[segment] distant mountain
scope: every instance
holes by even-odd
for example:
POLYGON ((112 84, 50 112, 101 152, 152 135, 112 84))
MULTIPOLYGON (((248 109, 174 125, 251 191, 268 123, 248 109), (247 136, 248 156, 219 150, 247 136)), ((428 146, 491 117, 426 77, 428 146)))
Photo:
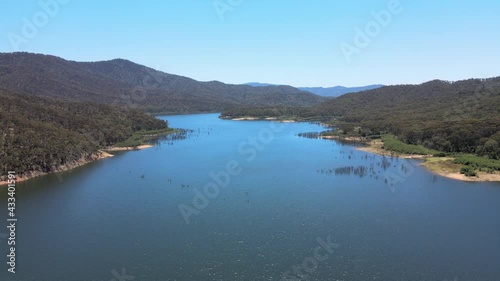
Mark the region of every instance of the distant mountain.
POLYGON ((338 86, 326 88, 320 87, 300 87, 299 89, 313 93, 321 96, 330 97, 336 97, 341 96, 345 94, 371 90, 383 87, 385 85, 378 84, 374 84, 376 85, 371 85, 359 87, 348 87, 338 86))
POLYGON ((243 85, 248 85, 254 87, 260 87, 275 86, 279 86, 276 84, 263 83, 255 82, 248 82, 250 83, 246 83, 243 85))
MULTIPOLYGON (((338 86, 325 88, 321 87, 299 87, 298 89, 312 93, 320 96, 329 97, 337 97, 345 94, 375 89, 385 86, 380 84, 374 84, 376 85, 371 85, 359 87, 348 87, 338 86)), ((254 87, 258 87, 277 86, 277 85, 272 84, 253 82, 244 84, 254 87)))
POLYGON ((220 111, 239 106, 313 106, 325 101, 323 97, 288 86, 277 86, 255 87, 244 85, 230 85, 215 81, 207 82, 201 82, 185 77, 162 72, 123 59, 95 62, 82 62, 68 61, 54 56, 28 53, 0 53, 0 89, 8 91, 73 101, 89 101, 130 107, 153 113, 179 113, 212 112, 220 111))

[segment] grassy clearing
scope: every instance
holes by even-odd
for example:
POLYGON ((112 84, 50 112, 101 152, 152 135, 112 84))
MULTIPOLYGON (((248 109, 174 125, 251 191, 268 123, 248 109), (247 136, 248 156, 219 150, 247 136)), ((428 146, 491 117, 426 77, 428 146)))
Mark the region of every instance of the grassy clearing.
POLYGON ((428 155, 432 155, 440 153, 438 151, 426 148, 421 145, 417 145, 407 144, 397 139, 391 135, 382 135, 383 145, 384 149, 398 153, 405 154, 428 155))
POLYGON ((175 130, 170 128, 166 129, 145 131, 138 131, 134 133, 131 137, 124 141, 116 144, 113 146, 118 147, 136 147, 142 145, 147 140, 160 136, 166 135, 175 132, 175 130))
POLYGON ((454 163, 455 158, 449 157, 427 157, 422 165, 432 171, 439 174, 456 173, 460 170, 461 165, 459 164, 454 163))

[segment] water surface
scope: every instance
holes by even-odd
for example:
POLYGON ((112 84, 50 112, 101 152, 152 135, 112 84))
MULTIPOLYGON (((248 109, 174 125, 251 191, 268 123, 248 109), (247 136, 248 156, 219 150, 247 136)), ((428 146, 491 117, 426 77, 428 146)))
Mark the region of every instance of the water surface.
MULTIPOLYGON (((4 269, 0 274, 0 280, 45 280, 49 281, 108 280, 280 280, 286 271, 299 273, 306 280, 340 280, 344 281, 389 280, 497 280, 500 275, 500 185, 493 183, 466 183, 439 177, 418 166, 418 162, 376 156, 333 141, 297 137, 300 132, 318 132, 324 130, 320 125, 301 123, 278 123, 262 121, 237 122, 217 119, 217 114, 166 116, 172 127, 193 129, 186 140, 160 140, 155 148, 122 153, 59 175, 49 175, 18 184, 17 275, 7 275, 4 269), (227 171, 228 162, 237 173, 228 177, 229 183, 218 190, 212 189, 218 182, 209 174, 227 171), (320 250, 321 260, 315 259, 315 250, 328 238, 337 245, 332 251, 320 250), (203 194, 207 185, 212 188, 204 200, 192 202, 196 194, 203 194), (179 206, 197 211, 187 219, 180 212, 179 206)), ((2 218, 7 216, 7 191, 3 188, 0 197, 2 218)), ((5 261, 7 240, 0 238, 5 261)))

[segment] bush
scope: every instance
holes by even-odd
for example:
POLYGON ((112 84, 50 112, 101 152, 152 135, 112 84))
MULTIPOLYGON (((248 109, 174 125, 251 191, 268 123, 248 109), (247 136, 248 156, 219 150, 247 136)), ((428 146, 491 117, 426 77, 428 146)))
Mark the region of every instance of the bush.
POLYGON ((464 165, 469 166, 475 168, 488 168, 492 170, 500 171, 500 160, 491 159, 483 157, 472 155, 463 154, 454 161, 455 163, 464 165))
POLYGON ((462 168, 461 166, 460 173, 465 175, 466 176, 470 177, 472 176, 476 176, 476 172, 474 168, 467 166, 463 166, 462 168))

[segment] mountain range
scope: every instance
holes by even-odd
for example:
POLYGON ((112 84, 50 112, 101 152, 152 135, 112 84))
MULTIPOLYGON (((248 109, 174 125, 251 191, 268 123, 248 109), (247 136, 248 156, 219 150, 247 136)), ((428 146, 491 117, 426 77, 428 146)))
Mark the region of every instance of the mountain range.
MULTIPOLYGON (((369 90, 375 89, 385 86, 380 84, 376 84, 372 85, 357 87, 347 87, 341 86, 329 87, 323 88, 325 87, 298 87, 298 89, 326 97, 338 97, 345 94, 364 91, 369 90)), ((255 87, 277 86, 273 84, 251 82, 244 85, 249 85, 255 87)))
POLYGON ((78 101, 89 101, 139 109, 151 113, 177 113, 216 112, 239 106, 314 106, 328 99, 290 86, 276 86, 254 87, 247 85, 236 85, 226 84, 217 81, 201 82, 190 78, 166 73, 122 59, 94 62, 78 62, 66 60, 55 56, 27 53, 0 53, 0 89, 5 91, 56 98, 61 100, 78 101))
POLYGON ((298 89, 316 94, 321 96, 330 97, 337 97, 350 93, 352 93, 364 91, 375 89, 383 87, 385 85, 378 84, 374 84, 376 85, 372 85, 357 87, 348 87, 338 86, 325 88, 321 87, 301 87, 298 89))

